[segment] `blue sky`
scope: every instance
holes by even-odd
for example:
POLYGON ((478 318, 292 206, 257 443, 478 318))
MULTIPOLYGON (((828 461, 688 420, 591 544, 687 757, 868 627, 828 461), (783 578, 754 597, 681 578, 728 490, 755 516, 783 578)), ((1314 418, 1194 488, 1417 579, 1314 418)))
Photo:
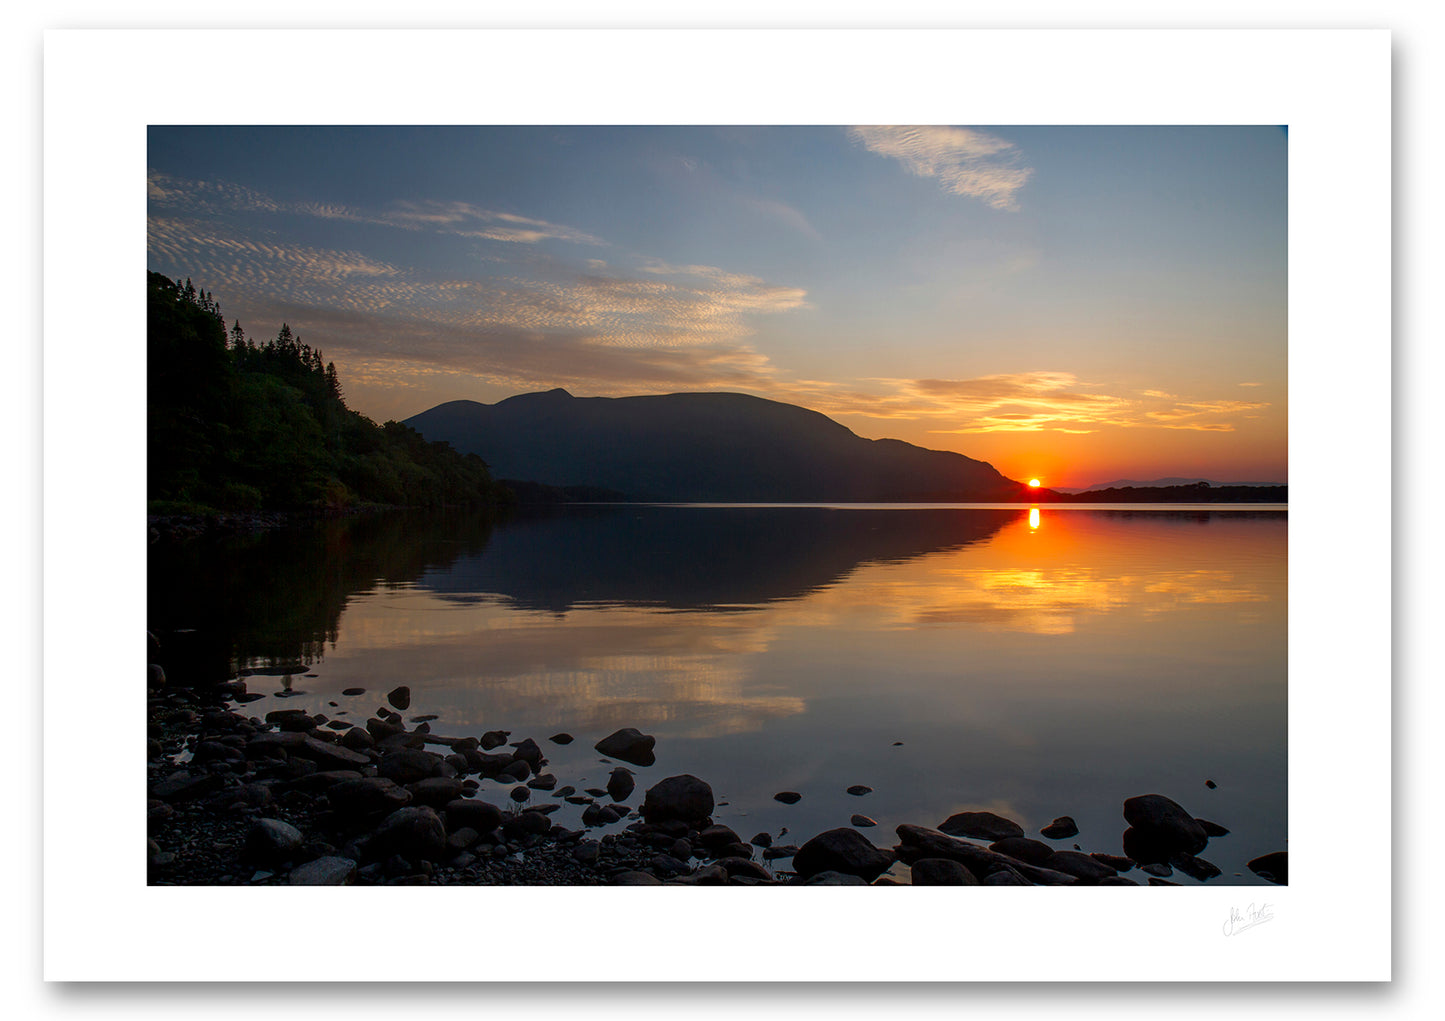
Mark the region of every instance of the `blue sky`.
POLYGON ((831 415, 865 437, 890 436, 991 461, 1007 475, 1063 486, 1167 475, 1283 480, 1286 476, 1286 134, 1278 127, 558 127, 151 127, 149 138, 149 267, 208 289, 255 340, 273 336, 283 320, 336 363, 352 406, 378 420, 407 417, 448 399, 495 400, 561 385, 580 397, 729 389, 804 405, 831 415))

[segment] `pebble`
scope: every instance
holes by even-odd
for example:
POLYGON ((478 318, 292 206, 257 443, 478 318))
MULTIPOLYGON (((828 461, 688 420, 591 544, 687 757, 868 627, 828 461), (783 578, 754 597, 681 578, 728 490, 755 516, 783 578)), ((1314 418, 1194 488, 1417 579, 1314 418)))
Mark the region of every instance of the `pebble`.
POLYGON ((785 791, 774 794, 774 800, 789 805, 795 804, 801 800, 801 794, 790 791, 785 791))
POLYGON ((847 793, 854 796, 862 796, 872 792, 873 788, 863 785, 854 785, 847 788, 847 793))

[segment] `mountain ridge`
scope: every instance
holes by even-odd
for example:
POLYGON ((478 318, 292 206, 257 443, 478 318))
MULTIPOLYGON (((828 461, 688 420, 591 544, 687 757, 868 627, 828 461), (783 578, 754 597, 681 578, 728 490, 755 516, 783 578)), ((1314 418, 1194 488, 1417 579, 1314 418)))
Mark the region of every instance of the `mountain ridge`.
POLYGON ((563 388, 512 396, 494 404, 465 400, 447 402, 404 420, 429 440, 446 440, 459 451, 481 455, 498 479, 522 479, 555 487, 595 486, 628 494, 632 499, 677 502, 952 502, 1029 500, 1044 495, 1004 476, 987 463, 954 452, 930 450, 896 439, 868 440, 818 411, 746 394, 722 392, 693 392, 625 397, 575 397, 563 388))

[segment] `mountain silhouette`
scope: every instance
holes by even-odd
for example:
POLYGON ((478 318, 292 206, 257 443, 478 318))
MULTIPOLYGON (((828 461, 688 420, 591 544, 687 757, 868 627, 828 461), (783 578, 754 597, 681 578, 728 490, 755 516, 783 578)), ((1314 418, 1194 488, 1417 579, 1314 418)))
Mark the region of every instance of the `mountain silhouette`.
POLYGON ((447 402, 405 421, 430 441, 446 441, 462 453, 476 453, 489 464, 494 478, 525 480, 558 487, 589 486, 617 491, 634 500, 681 502, 941 502, 1028 500, 1033 494, 1025 485, 1004 477, 989 464, 952 452, 929 450, 895 439, 867 440, 822 414, 800 407, 737 393, 694 393, 616 398, 578 398, 561 389, 512 397, 491 405, 468 401, 447 402))

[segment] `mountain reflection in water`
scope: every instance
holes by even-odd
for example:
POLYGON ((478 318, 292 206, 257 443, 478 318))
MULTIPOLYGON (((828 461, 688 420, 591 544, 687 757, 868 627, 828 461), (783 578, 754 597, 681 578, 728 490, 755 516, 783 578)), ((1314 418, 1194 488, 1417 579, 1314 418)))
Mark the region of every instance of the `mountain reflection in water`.
MULTIPOLYGON (((617 727, 635 726, 658 736, 658 764, 639 771, 638 789, 680 771, 708 778, 726 802, 718 818, 741 828, 818 832, 863 811, 878 821, 877 842, 886 844, 900 821, 932 825, 962 808, 988 808, 1014 817, 1033 833, 1057 815, 1074 815, 1090 850, 1117 850, 1123 798, 1157 790, 1235 831, 1219 841, 1227 883, 1255 880, 1232 863, 1285 846, 1286 515, 1282 512, 1180 511, 925 507, 898 508, 597 506, 561 508, 497 524, 475 516, 400 514, 340 521, 220 543, 156 544, 151 553, 150 618, 170 655, 211 676, 280 663, 305 663, 316 676, 290 679, 303 694, 254 702, 247 712, 312 706, 340 719, 368 715, 376 693, 406 682, 416 711, 439 715, 434 731, 460 737, 498 727, 539 739, 565 729, 578 741, 546 751, 565 783, 601 770, 591 744, 617 727), (779 789, 802 790, 805 800, 789 808, 771 800, 779 789), (875 788, 865 805, 841 792, 855 782, 875 788), (367 687, 368 698, 344 699, 344 687, 367 687)), ((275 692, 280 680, 255 674, 251 691, 275 692)))

